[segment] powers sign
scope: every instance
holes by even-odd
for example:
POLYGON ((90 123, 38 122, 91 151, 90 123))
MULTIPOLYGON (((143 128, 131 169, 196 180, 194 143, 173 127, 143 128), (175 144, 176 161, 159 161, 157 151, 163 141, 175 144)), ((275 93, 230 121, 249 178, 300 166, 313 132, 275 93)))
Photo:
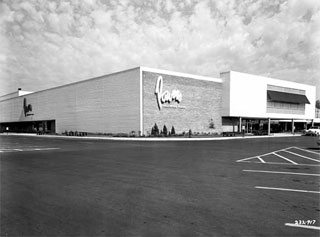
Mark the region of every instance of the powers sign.
POLYGON ((182 108, 186 108, 178 105, 181 103, 182 99, 182 93, 178 90, 175 89, 170 92, 167 90, 163 91, 163 80, 162 76, 159 76, 156 83, 155 93, 159 109, 160 111, 163 107, 182 108))

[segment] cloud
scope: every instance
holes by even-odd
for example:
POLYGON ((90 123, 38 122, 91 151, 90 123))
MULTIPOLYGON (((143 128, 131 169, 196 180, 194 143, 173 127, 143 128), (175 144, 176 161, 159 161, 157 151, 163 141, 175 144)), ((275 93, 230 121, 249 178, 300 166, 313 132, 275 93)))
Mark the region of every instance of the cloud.
POLYGON ((0 5, 0 39, 2 43, 0 50, 0 69, 1 83, 0 94, 8 93, 19 87, 29 90, 38 90, 85 79, 141 65, 217 77, 220 71, 234 70, 261 75, 265 75, 282 79, 317 85, 319 98, 320 83, 318 79, 320 75, 319 61, 320 43, 320 1, 312 0, 273 1, 261 0, 246 0, 239 2, 232 0, 208 0, 200 1, 166 0, 122 1, 88 0, 84 1, 74 0, 48 1, 14 1, 4 0, 0 5))

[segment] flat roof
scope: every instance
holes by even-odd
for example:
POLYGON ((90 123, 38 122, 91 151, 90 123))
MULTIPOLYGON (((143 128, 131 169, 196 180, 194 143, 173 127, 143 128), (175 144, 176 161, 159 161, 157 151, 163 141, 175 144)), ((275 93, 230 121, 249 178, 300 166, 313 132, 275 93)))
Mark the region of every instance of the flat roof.
MULTIPOLYGON (((145 71, 169 75, 182 77, 195 79, 215 82, 222 83, 222 79, 218 78, 214 78, 202 76, 191 74, 183 73, 172 71, 160 69, 151 68, 149 67, 140 66, 136 67, 111 73, 102 75, 100 76, 82 80, 75 82, 62 85, 50 88, 37 91, 33 92, 29 92, 25 94, 21 94, 14 97, 8 98, 4 98, 2 101, 11 99, 31 93, 37 93, 41 92, 55 89, 68 86, 86 82, 92 80, 100 79, 101 78, 106 76, 110 76, 116 74, 129 71, 134 70, 140 69, 141 71, 145 71)), ((17 93, 17 91, 4 95, 0 96, 0 98, 9 95, 17 93)))
POLYGON ((193 74, 184 73, 173 71, 166 70, 153 68, 148 67, 140 66, 140 69, 143 71, 153 72, 155 73, 171 75, 176 76, 182 77, 195 79, 200 80, 216 82, 221 83, 223 82, 221 78, 217 78, 202 76, 197 75, 193 74))

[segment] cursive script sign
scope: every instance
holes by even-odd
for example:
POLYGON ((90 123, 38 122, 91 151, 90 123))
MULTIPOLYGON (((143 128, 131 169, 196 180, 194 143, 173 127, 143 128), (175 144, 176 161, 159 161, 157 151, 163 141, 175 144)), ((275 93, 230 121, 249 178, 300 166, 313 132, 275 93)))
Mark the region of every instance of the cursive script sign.
POLYGON ((32 111, 32 105, 30 104, 27 105, 27 101, 25 97, 23 103, 23 106, 25 117, 33 115, 33 114, 28 113, 32 111))
POLYGON ((178 104, 181 103, 182 99, 182 95, 180 91, 178 90, 173 90, 171 93, 168 91, 167 90, 163 92, 163 80, 162 76, 159 76, 156 83, 155 94, 156 94, 158 106, 161 111, 161 109, 163 104, 166 103, 177 102, 178 104))

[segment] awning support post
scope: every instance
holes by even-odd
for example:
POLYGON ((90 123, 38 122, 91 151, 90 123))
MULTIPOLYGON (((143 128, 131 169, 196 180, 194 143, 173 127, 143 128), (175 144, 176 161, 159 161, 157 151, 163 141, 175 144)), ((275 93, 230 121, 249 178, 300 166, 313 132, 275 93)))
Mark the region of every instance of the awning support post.
POLYGON ((295 129, 294 124, 294 120, 293 118, 291 122, 292 124, 291 128, 292 126, 292 134, 294 134, 295 129))
POLYGON ((268 136, 272 135, 271 134, 271 120, 272 119, 268 118, 268 136))

